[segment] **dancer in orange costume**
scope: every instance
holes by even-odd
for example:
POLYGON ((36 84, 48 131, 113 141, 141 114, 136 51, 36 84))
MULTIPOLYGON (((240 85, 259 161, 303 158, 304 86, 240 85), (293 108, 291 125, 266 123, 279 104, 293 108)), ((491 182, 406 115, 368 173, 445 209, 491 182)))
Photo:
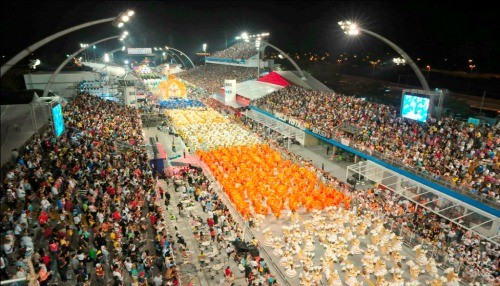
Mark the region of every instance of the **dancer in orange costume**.
POLYGON ((326 186, 320 182, 314 173, 303 167, 293 164, 289 161, 284 159, 275 151, 267 145, 253 145, 222 148, 216 149, 209 152, 199 151, 196 152, 212 171, 215 178, 220 182, 231 201, 235 204, 235 208, 247 219, 249 215, 250 205, 256 214, 268 215, 269 209, 277 218, 286 205, 289 210, 297 211, 302 205, 309 211, 315 209, 322 209, 332 205, 339 206, 342 202, 346 208, 350 206, 350 199, 339 192, 326 186))

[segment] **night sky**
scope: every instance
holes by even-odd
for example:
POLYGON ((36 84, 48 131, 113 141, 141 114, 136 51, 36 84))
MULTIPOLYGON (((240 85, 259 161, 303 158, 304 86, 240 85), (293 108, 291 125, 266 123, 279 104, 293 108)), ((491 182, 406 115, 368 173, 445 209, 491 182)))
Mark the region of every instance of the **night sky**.
MULTIPOLYGON (((226 39, 229 46, 233 43, 234 37, 245 31, 250 33, 270 32, 269 42, 288 52, 304 51, 337 53, 366 51, 393 52, 388 46, 368 35, 361 36, 355 39, 347 39, 336 22, 346 19, 354 19, 367 29, 386 37, 401 47, 412 57, 420 57, 431 63, 448 58, 455 59, 469 57, 482 61, 495 62, 499 58, 494 52, 498 47, 498 12, 492 6, 478 2, 408 1, 363 2, 353 1, 346 2, 318 1, 138 1, 125 2, 119 1, 93 2, 89 1, 41 2, 17 1, 1 2, 1 55, 4 62, 29 45, 51 34, 82 23, 114 16, 127 9, 133 9, 136 13, 126 27, 131 35, 128 45, 134 47, 148 47, 170 45, 191 55, 202 51, 202 43, 208 43, 208 53, 224 49, 226 39)), ((35 52, 35 57, 41 58, 48 53, 69 54, 77 50, 81 42, 89 43, 118 33, 117 29, 109 24, 100 24, 62 37, 35 52)), ((122 46, 118 41, 111 41, 97 48, 107 50, 122 46)))

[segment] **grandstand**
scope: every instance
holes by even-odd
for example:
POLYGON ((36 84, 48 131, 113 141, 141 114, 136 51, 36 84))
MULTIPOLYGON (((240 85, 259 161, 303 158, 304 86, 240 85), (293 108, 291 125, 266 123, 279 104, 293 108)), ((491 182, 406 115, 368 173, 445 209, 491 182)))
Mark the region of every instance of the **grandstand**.
MULTIPOLYGON (((229 143, 229 136, 251 138, 251 131, 262 136, 258 141, 272 142, 277 137, 292 138, 301 145, 292 149, 292 140, 283 148, 272 146, 291 162, 297 163, 302 174, 316 174, 321 182, 352 198, 351 205, 359 214, 369 214, 369 222, 388 229, 404 240, 405 246, 400 252, 411 255, 416 248, 419 257, 410 257, 426 268, 425 280, 436 274, 427 261, 426 252, 441 265, 458 269, 466 284, 480 281, 481 285, 494 285, 498 282, 499 238, 498 202, 499 198, 499 140, 498 126, 469 126, 447 118, 429 120, 423 124, 398 117, 397 111, 387 106, 372 103, 335 93, 307 73, 305 82, 296 72, 281 71, 256 79, 256 68, 225 63, 221 61, 176 74, 188 87, 188 95, 199 98, 206 97, 203 102, 215 109, 223 110, 225 120, 233 116, 245 123, 246 129, 221 126, 215 133, 214 122, 197 122, 195 132, 186 124, 178 133, 196 138, 203 129, 209 141, 199 146, 222 146, 228 142, 215 142, 216 135, 222 134, 229 143), (363 186, 355 188, 324 172, 324 167, 314 166, 308 158, 311 149, 323 154, 325 144, 335 152, 343 149, 356 155, 355 163, 348 167, 346 179, 359 178, 353 182, 363 186), (221 89, 226 79, 236 79, 237 102, 225 102, 221 89), (418 246, 424 247, 423 257, 418 253, 418 246), (249 106, 251 110, 241 111, 240 106, 249 106)), ((135 109, 104 101, 86 94, 76 98, 66 112, 71 130, 58 141, 52 142, 50 130, 28 142, 25 158, 55 173, 38 173, 37 168, 30 168, 28 172, 59 188, 58 179, 74 191, 72 175, 78 179, 78 186, 87 189, 77 191, 79 204, 86 201, 94 191, 90 184, 103 190, 105 207, 113 185, 126 186, 119 191, 135 190, 142 195, 137 199, 129 194, 126 200, 111 204, 112 211, 126 203, 143 203, 146 194, 151 205, 134 214, 136 220, 146 216, 152 221, 154 213, 167 212, 158 206, 157 200, 162 199, 155 191, 156 180, 144 155, 161 141, 172 144, 172 152, 163 150, 161 158, 180 158, 183 151, 176 151, 174 143, 181 149, 176 132, 166 135, 160 130, 148 130, 161 137, 142 135, 153 123, 141 122, 135 109), (70 165, 68 179, 59 172, 66 172, 65 158, 70 165), (150 148, 144 148, 144 138, 149 138, 150 148), (99 176, 104 177, 113 184, 101 183, 99 176)), ((272 242, 261 230, 280 226, 285 222, 294 222, 294 218, 266 217, 260 229, 248 227, 255 221, 249 222, 235 212, 235 206, 223 197, 235 219, 243 230, 243 238, 254 233, 261 241, 272 242)), ((188 99, 149 103, 153 107, 169 109, 168 113, 183 113, 201 120, 200 101, 188 99)), ((287 278, 291 271, 280 271, 276 258, 282 248, 271 244, 260 253, 271 265, 272 272, 280 276, 283 285, 298 285, 298 277, 287 278), (269 256, 271 246, 275 248, 273 257, 269 256)), ((249 46, 240 45, 214 54, 215 58, 244 60, 251 55, 249 46)), ((191 187, 189 180, 180 175, 168 186, 180 204, 192 193, 172 191, 183 184, 191 187)), ((25 170, 21 161, 9 170, 7 184, 22 179, 25 170)), ((209 214, 190 202, 190 219, 180 218, 186 226, 200 221, 192 213, 198 211, 205 217, 209 214)), ((201 265, 197 275, 213 275, 219 264, 212 261, 208 270, 201 265)), ((320 212, 313 211, 304 216, 317 226, 325 225, 317 219, 320 212)), ((210 174, 208 179, 198 174, 192 179, 215 185, 223 190, 210 174)), ((155 239, 152 247, 169 252, 174 250, 155 239)), ((349 260, 366 269, 360 256, 350 255, 349 260)), ((194 239, 190 244, 198 251, 203 248, 201 231, 198 244, 194 239)), ((313 239, 309 238, 302 247, 315 249, 313 239)), ((114 241, 113 248, 120 255, 121 243, 114 241)), ((363 248, 374 241, 370 239, 361 238, 363 248)), ((187 159, 176 163, 190 166, 189 150, 187 159)), ((54 199, 52 211, 58 221, 57 206, 54 199)), ((29 124, 27 108, 23 117, 25 126, 29 124)), ((165 228, 163 217, 160 224, 150 223, 154 227, 165 228)), ((137 80, 142 81, 160 76, 153 74, 137 80)), ((354 242, 353 238, 342 234, 342 240, 354 242)), ((49 195, 54 189, 44 187, 42 191, 49 195)), ((328 158, 315 164, 328 164, 332 161, 328 158)), ((177 218, 170 212, 171 223, 177 223, 177 218)), ((186 140, 191 147, 197 147, 197 142, 186 140)), ((9 153, 2 149, 2 156, 9 159, 9 153)), ((222 118, 212 114, 202 118, 222 118)), ((180 257, 181 249, 175 248, 175 253, 180 257)), ((20 215, 24 206, 16 206, 20 215)), ((344 209, 337 206, 327 212, 344 209)), ((73 220, 78 214, 67 214, 73 220)), ((6 109, 2 106, 2 120, 6 109)), ((184 214, 179 206, 179 217, 184 214)), ((212 256, 220 254, 214 249, 212 256)), ((398 263, 390 262, 394 269, 398 263)), ((316 256, 315 264, 321 263, 316 256)))

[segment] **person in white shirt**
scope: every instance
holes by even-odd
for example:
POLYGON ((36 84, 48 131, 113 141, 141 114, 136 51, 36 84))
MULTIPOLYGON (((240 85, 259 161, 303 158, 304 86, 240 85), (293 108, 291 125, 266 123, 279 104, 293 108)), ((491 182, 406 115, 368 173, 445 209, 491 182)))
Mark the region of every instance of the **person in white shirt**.
POLYGON ((81 221, 81 214, 76 214, 78 215, 74 216, 73 221, 74 219, 74 223, 77 227, 81 221))
POLYGON ((15 226, 14 230, 14 234, 18 237, 23 233, 25 226, 24 224, 18 223, 15 226))
POLYGON ((97 218, 100 224, 102 224, 104 221, 104 214, 100 211, 98 211, 96 217, 97 215, 97 218))
POLYGON ((218 221, 219 223, 219 225, 223 226, 224 224, 224 222, 226 218, 224 214, 223 214, 219 217, 218 221))
POLYGON ((153 281, 155 285, 156 286, 161 286, 163 281, 161 273, 159 272, 153 279, 153 281))
POLYGON ((20 243, 21 247, 28 248, 29 248, 33 249, 34 247, 32 240, 32 238, 28 235, 27 231, 25 231, 20 243))
POLYGON ((113 277, 117 278, 118 280, 123 281, 123 277, 118 267, 115 267, 115 268, 112 273, 113 277))
POLYGON ((44 211, 49 212, 50 210, 51 205, 49 201, 44 197, 43 197, 41 201, 41 205, 44 211))
POLYGON ((26 193, 24 189, 22 188, 18 188, 16 191, 18 200, 20 200, 23 204, 24 202, 26 197, 26 193))
POLYGON ((124 262, 124 265, 126 269, 129 273, 132 271, 133 263, 132 263, 130 258, 128 256, 124 262))
POLYGON ((19 219, 19 223, 22 223, 20 224, 25 223, 23 224, 28 225, 28 221, 27 216, 25 212, 23 212, 20 217, 19 219))

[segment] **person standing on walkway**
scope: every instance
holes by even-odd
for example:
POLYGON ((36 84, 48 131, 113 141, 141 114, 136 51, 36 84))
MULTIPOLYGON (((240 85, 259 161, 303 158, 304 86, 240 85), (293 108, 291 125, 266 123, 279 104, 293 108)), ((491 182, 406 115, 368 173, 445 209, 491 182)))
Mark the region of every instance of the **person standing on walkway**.
POLYGON ((327 147, 327 150, 326 154, 329 155, 330 148, 329 144, 327 147))
POLYGON ((96 279, 98 283, 103 283, 104 281, 104 277, 105 273, 103 268, 101 264, 99 263, 97 263, 95 269, 96 279))
POLYGON ((167 192, 169 191, 165 192, 165 206, 168 208, 170 201, 171 196, 169 192, 167 192))

